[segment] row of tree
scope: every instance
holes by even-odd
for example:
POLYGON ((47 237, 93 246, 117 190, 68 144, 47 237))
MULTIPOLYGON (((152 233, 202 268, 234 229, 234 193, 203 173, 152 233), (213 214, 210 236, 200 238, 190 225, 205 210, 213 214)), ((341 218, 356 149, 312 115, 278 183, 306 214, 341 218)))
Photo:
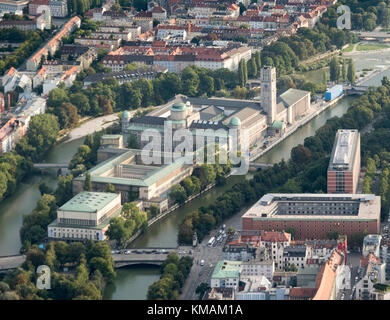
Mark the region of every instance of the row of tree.
POLYGON ((147 294, 147 300, 177 300, 185 281, 189 274, 193 263, 193 258, 187 256, 179 258, 177 253, 173 252, 169 254, 161 267, 161 275, 160 279, 149 286, 147 294))
POLYGON ((347 63, 344 58, 341 61, 341 65, 339 60, 337 57, 333 57, 329 64, 330 70, 330 80, 333 81, 337 82, 341 80, 343 81, 347 81, 352 84, 355 82, 356 75, 355 74, 355 70, 354 63, 352 59, 348 59, 348 66, 347 68, 347 63))
POLYGON ((10 29, 2 29, 0 35, 0 39, 4 41, 17 42, 23 42, 16 50, 2 59, 0 59, 0 73, 1 75, 10 68, 12 67, 16 68, 24 62, 44 41, 44 37, 39 32, 35 32, 21 31, 15 28, 10 29))

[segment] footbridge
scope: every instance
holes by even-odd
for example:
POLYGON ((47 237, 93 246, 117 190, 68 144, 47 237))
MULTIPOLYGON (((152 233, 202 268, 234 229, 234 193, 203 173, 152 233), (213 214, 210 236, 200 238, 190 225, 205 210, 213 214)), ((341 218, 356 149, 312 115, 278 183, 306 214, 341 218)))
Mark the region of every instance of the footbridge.
POLYGON ((50 168, 59 169, 66 169, 69 167, 69 163, 34 163, 33 166, 34 168, 43 170, 46 169, 52 169, 50 168))
POLYGON ((366 92, 369 87, 370 86, 358 85, 353 85, 355 86, 351 86, 345 87, 345 92, 349 95, 354 95, 354 94, 358 95, 362 95, 366 92))
POLYGON ((4 256, 0 257, 0 273, 6 273, 11 270, 18 268, 19 266, 25 262, 26 258, 26 256, 24 255, 11 255, 7 256, 4 256))

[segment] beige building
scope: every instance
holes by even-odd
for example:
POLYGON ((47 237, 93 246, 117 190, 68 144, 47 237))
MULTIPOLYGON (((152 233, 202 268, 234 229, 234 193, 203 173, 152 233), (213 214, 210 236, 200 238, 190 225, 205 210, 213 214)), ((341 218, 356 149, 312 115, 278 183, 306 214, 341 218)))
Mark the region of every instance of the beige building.
POLYGON ((99 241, 106 240, 105 232, 108 228, 110 219, 119 215, 121 211, 121 195, 116 193, 90 192, 81 192, 67 202, 57 210, 57 219, 48 226, 48 239, 76 240, 89 239, 99 241))

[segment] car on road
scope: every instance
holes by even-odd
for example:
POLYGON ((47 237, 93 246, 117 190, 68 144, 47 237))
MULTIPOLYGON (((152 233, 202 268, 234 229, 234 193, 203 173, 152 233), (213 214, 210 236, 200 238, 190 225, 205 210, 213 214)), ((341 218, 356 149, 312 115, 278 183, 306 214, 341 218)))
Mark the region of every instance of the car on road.
POLYGON ((359 279, 359 277, 357 275, 355 278, 356 283, 359 279))
POLYGON ((200 262, 200 266, 204 266, 204 262, 205 264, 204 260, 201 260, 200 262))

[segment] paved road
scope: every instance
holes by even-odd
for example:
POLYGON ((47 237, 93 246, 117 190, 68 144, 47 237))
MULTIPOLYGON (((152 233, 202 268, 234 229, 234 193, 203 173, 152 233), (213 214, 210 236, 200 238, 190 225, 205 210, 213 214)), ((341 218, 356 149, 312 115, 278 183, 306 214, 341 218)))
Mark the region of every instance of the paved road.
POLYGON ((117 121, 119 119, 117 114, 111 114, 109 115, 95 118, 84 123, 78 127, 70 131, 68 135, 69 139, 66 141, 68 142, 85 136, 101 130, 113 124, 113 122, 117 121))

